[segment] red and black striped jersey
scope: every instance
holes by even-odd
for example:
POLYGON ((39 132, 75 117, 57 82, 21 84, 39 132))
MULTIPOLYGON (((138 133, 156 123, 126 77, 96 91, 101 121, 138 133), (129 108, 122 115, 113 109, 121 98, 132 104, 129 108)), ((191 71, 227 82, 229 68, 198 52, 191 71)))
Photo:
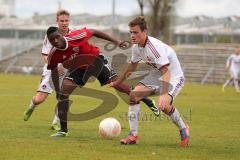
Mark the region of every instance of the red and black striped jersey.
MULTIPOLYGON (((88 40, 92 37, 92 33, 89 29, 85 28, 82 29, 78 30, 76 30, 64 36, 64 37, 66 41, 66 48, 64 49, 59 49, 55 47, 51 50, 49 55, 48 58, 48 69, 55 69, 53 68, 57 67, 58 63, 63 63, 64 65, 64 62, 69 63, 71 63, 72 60, 77 57, 84 57, 82 56, 86 55, 86 57, 92 57, 90 56, 96 57, 99 55, 100 51, 100 49, 99 48, 94 46, 94 45, 89 44, 88 40)), ((86 64, 89 62, 82 62, 88 58, 82 58, 82 60, 80 63, 81 58, 76 61, 75 62, 83 64, 86 63, 86 64)))

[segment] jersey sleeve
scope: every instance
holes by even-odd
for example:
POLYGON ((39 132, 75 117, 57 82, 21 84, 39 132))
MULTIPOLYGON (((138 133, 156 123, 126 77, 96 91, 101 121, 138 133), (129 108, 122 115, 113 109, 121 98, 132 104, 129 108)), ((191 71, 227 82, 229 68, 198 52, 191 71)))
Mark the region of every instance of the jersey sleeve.
POLYGON ((53 47, 52 46, 47 37, 46 35, 43 42, 42 50, 42 54, 44 55, 48 55, 53 47))
POLYGON ((71 33, 65 35, 65 37, 69 40, 73 40, 86 41, 90 39, 93 35, 90 29, 84 28, 82 29, 76 30, 72 32, 69 32, 71 33))
POLYGON ((142 60, 142 59, 138 52, 139 52, 135 46, 133 46, 132 49, 132 53, 131 62, 136 63, 142 60))

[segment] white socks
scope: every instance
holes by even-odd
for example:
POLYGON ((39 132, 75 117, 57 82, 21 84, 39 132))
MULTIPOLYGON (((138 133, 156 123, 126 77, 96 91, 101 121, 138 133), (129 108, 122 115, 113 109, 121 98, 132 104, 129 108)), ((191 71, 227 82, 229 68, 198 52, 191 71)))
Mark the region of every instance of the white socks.
MULTIPOLYGON (((137 135, 138 133, 138 127, 140 112, 140 104, 136 104, 134 105, 129 105, 128 117, 129 121, 130 130, 132 135, 137 135)), ((180 115, 179 111, 174 107, 172 107, 171 112, 170 110, 169 116, 173 122, 179 129, 180 130, 184 129, 185 127, 186 129, 186 126, 183 120, 180 115)))
POLYGON ((172 108, 173 112, 169 115, 174 124, 180 129, 178 130, 181 130, 185 128, 186 128, 186 126, 180 115, 180 114, 176 108, 174 107, 172 108))
POLYGON ((132 135, 137 135, 138 133, 138 124, 140 112, 140 104, 136 104, 134 105, 130 105, 129 108, 128 116, 129 120, 130 130, 132 135))
POLYGON ((30 102, 29 108, 34 109, 35 109, 36 105, 35 106, 33 99, 35 98, 33 97, 30 102))
POLYGON ((59 117, 56 115, 55 114, 52 124, 55 124, 60 122, 60 121, 59 117))
POLYGON ((240 91, 238 81, 238 79, 234 79, 233 81, 234 83, 235 89, 238 93, 240 91))
POLYGON ((224 83, 223 88, 226 88, 227 86, 231 81, 231 79, 229 79, 224 83))
POLYGON ((55 109, 55 114, 52 124, 55 124, 60 122, 60 120, 58 116, 58 109, 55 109))

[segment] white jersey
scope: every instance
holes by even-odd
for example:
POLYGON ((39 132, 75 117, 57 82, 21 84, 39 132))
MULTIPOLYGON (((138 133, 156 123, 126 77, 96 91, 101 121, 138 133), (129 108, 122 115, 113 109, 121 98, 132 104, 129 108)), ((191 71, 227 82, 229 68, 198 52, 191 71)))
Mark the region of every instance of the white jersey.
POLYGON ((230 71, 229 69, 231 77, 235 78, 239 78, 240 76, 240 55, 233 54, 228 57, 226 67, 229 67, 230 65, 230 71))
MULTIPOLYGON (((42 47, 42 53, 41 51, 42 55, 48 56, 48 53, 49 55, 51 48, 52 50, 52 46, 47 37, 47 35, 45 35, 45 36, 42 47)), ((44 76, 51 73, 51 71, 49 70, 47 70, 47 63, 45 63, 43 69, 43 74, 42 75, 44 76)))
POLYGON ((49 41, 47 37, 47 36, 46 34, 43 42, 42 51, 41 53, 44 55, 48 55, 50 52, 50 51, 52 48, 53 47, 49 41))
POLYGON ((184 77, 183 72, 181 68, 180 64, 175 52, 171 47, 159 40, 155 38, 148 36, 147 39, 145 46, 146 47, 141 47, 137 44, 134 44, 132 48, 132 56, 131 61, 135 63, 136 62, 138 62, 142 60, 146 62, 146 63, 150 65, 157 70, 159 70, 162 66, 169 65, 168 68, 170 72, 170 79, 174 79, 182 77, 184 77))
POLYGON ((227 60, 227 68, 230 64, 231 66, 230 70, 239 71, 240 71, 240 55, 233 54, 230 56, 229 57, 227 60))

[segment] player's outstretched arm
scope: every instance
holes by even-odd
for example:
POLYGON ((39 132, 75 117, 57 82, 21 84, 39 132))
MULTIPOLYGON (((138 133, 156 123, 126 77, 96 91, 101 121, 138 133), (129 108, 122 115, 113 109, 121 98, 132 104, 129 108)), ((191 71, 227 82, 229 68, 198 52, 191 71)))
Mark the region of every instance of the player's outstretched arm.
POLYGON ((51 75, 54 87, 55 87, 56 95, 56 97, 58 100, 60 91, 59 82, 59 76, 58 69, 56 68, 51 70, 51 75))
POLYGON ((118 84, 122 83, 126 78, 130 76, 133 71, 135 71, 136 68, 138 64, 138 62, 135 63, 131 62, 127 67, 124 71, 123 69, 122 75, 121 73, 120 75, 117 79, 116 81, 110 83, 111 88, 112 87, 117 85, 118 84))
POLYGON ((125 43, 122 41, 118 40, 107 34, 98 30, 92 29, 90 29, 93 35, 94 36, 98 38, 99 38, 110 41, 117 45, 119 47, 125 47, 125 43))

